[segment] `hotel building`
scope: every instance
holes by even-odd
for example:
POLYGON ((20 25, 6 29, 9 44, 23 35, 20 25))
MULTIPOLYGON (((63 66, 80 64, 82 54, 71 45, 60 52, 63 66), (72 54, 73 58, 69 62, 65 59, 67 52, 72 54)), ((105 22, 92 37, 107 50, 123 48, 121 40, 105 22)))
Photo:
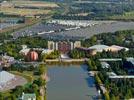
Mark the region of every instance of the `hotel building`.
POLYGON ((79 41, 71 42, 73 41, 55 41, 57 42, 52 41, 48 41, 48 49, 53 50, 58 50, 62 53, 65 54, 69 52, 69 51, 75 49, 73 48, 81 47, 81 42, 79 41))

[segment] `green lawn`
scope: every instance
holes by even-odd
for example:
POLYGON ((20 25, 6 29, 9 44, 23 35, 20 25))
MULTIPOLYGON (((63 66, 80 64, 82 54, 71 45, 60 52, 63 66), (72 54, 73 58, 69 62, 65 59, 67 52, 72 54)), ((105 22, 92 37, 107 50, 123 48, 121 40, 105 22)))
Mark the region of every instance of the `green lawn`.
POLYGON ((18 75, 23 77, 27 79, 28 82, 32 82, 34 78, 33 76, 33 72, 29 71, 25 71, 22 73, 15 71, 11 71, 12 74, 18 75))

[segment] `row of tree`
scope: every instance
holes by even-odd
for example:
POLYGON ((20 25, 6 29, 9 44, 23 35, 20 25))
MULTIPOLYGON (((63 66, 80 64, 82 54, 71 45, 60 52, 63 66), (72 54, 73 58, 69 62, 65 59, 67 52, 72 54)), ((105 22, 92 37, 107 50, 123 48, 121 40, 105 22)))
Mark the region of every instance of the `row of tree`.
POLYGON ((104 85, 107 91, 103 94, 103 98, 106 100, 122 100, 127 99, 134 98, 134 89, 133 91, 134 83, 134 79, 114 79, 116 80, 109 79, 109 77, 107 73, 108 72, 114 72, 119 75, 124 75, 128 74, 126 70, 123 67, 123 62, 124 60, 117 62, 109 62, 110 66, 108 69, 106 69, 102 68, 101 64, 99 63, 101 62, 96 59, 98 58, 90 58, 87 63, 88 67, 87 71, 99 71, 95 76, 95 81, 97 88, 101 88, 98 86, 104 85))

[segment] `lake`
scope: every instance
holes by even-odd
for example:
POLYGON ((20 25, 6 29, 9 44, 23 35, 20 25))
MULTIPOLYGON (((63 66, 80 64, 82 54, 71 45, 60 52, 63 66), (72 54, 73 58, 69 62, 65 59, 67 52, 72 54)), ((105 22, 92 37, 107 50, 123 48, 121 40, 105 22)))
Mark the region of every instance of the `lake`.
POLYGON ((97 92, 96 88, 94 84, 94 78, 89 76, 88 75, 86 69, 87 66, 85 65, 73 65, 65 66, 59 65, 61 66, 56 65, 54 66, 49 66, 48 69, 48 76, 50 77, 50 81, 47 84, 47 100, 93 100, 97 94, 97 92))

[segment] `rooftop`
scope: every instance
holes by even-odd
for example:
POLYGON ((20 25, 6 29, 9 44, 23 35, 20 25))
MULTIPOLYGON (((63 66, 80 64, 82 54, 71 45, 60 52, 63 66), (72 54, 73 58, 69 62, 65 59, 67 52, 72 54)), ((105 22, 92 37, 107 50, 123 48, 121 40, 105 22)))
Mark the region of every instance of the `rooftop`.
POLYGON ((47 49, 43 49, 42 54, 45 54, 50 53, 54 50, 47 49))
POLYGON ((5 71, 0 71, 0 86, 10 81, 15 78, 15 75, 12 74, 5 71))
POLYGON ((107 76, 108 74, 109 78, 114 79, 128 79, 126 78, 130 79, 134 79, 134 75, 117 75, 116 73, 112 72, 107 72, 107 76))
POLYGON ((109 68, 111 66, 106 62, 101 62, 102 69, 103 68, 109 68))
POLYGON ((112 48, 113 48, 119 51, 123 49, 127 50, 126 51, 130 50, 128 48, 116 45, 112 45, 112 46, 109 47, 112 48))
POLYGON ((127 79, 131 78, 129 79, 134 79, 134 75, 125 75, 127 76, 123 75, 122 76, 120 75, 116 76, 109 76, 109 78, 114 79, 122 79, 129 78, 127 79))
POLYGON ((106 45, 95 45, 88 48, 90 49, 94 49, 98 51, 99 52, 101 52, 106 49, 110 47, 106 45))
POLYGON ((23 92, 22 99, 23 100, 36 100, 36 95, 33 93, 28 93, 24 94, 23 92))
POLYGON ((132 63, 134 66, 134 58, 133 57, 129 57, 125 59, 127 60, 127 61, 132 63))
POLYGON ((30 50, 30 48, 27 48, 20 50, 19 54, 20 53, 24 53, 26 55, 30 50))

